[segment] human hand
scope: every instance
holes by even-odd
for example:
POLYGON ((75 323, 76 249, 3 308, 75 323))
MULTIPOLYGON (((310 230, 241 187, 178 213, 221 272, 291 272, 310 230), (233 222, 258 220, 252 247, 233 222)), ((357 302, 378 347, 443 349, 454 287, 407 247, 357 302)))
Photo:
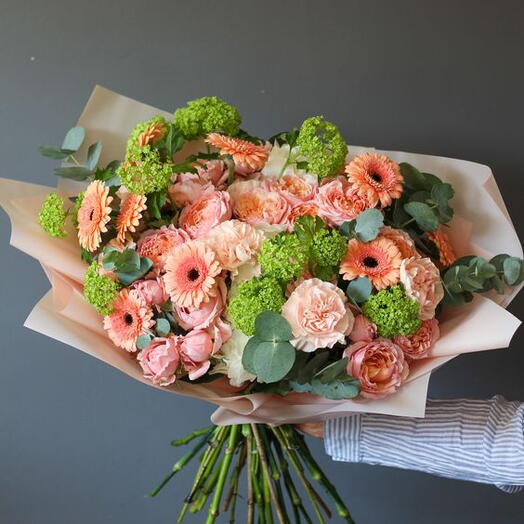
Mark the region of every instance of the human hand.
POLYGON ((308 423, 298 424, 297 427, 300 431, 306 434, 316 438, 323 438, 324 434, 324 427, 323 422, 312 422, 308 423))

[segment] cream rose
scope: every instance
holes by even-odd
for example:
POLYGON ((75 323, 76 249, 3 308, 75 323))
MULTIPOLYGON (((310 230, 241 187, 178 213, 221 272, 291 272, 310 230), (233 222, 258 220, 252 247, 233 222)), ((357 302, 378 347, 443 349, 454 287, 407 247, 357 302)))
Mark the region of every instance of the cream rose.
POLYGON ((400 280, 404 287, 406 295, 419 303, 419 316, 421 320, 428 320, 434 317, 436 307, 444 296, 444 292, 438 269, 429 258, 412 258, 402 260, 400 268, 400 280))
POLYGON ((290 324, 294 338, 290 341, 297 349, 307 352, 311 352, 318 348, 332 347, 338 342, 343 342, 346 336, 351 332, 354 321, 354 317, 349 307, 348 301, 344 293, 334 284, 314 278, 302 282, 291 294, 282 309, 282 314, 290 324))

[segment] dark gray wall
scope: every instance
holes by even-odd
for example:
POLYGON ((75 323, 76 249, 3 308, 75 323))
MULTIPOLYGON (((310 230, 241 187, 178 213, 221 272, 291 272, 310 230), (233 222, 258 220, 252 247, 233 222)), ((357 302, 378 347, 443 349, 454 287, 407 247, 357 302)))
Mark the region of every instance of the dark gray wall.
MULTIPOLYGON (((459 157, 492 165, 516 227, 522 226, 524 48, 523 3, 519 1, 264 1, 107 1, 0 0, 0 155, 2 176, 53 185, 52 163, 38 156, 35 149, 42 143, 56 144, 77 118, 95 82, 161 108, 172 109, 190 99, 214 93, 240 107, 247 129, 266 136, 300 123, 305 116, 321 114, 338 123, 349 143, 459 157)), ((156 501, 143 496, 177 457, 168 440, 206 423, 212 407, 199 402, 171 396, 144 386, 81 353, 21 327, 31 307, 49 286, 38 264, 7 245, 10 228, 5 214, 0 219, 0 284, 0 522, 5 523, 69 524, 174 522, 174 512, 187 490, 191 475, 184 475, 156 501)), ((353 509, 358 523, 515 523, 524 521, 524 495, 505 495, 495 488, 386 468, 331 463, 317 441, 313 448, 353 509)), ((470 396, 485 397, 497 393, 524 400, 522 329, 509 350, 467 355, 456 359, 432 377, 431 392, 436 397, 470 396)), ((524 317, 523 293, 509 308, 524 317)))

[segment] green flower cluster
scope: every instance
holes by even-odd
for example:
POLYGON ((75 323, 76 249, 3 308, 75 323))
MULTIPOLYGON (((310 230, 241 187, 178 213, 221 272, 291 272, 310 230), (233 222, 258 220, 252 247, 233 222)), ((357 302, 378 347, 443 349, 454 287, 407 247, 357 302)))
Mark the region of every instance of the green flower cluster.
POLYGON ((305 120, 302 125, 296 142, 300 149, 300 152, 307 158, 308 164, 308 171, 315 173, 322 178, 335 175, 339 173, 344 165, 345 159, 347 152, 347 145, 336 126, 326 120, 321 116, 316 116, 305 120))
POLYGON ((347 246, 347 241, 344 236, 339 233, 336 229, 329 230, 322 228, 315 232, 312 238, 310 249, 310 257, 313 262, 319 266, 325 267, 328 266, 337 266, 346 252, 347 246))
POLYGON ((121 180, 123 185, 130 191, 137 194, 146 194, 161 190, 167 187, 170 182, 173 173, 173 169, 170 164, 162 162, 159 151, 151 148, 150 146, 146 146, 135 151, 131 149, 126 156, 126 160, 118 167, 117 174, 121 180))
POLYGON ((65 227, 65 222, 68 214, 64 207, 64 200, 55 193, 50 193, 43 203, 39 213, 39 222, 43 230, 51 236, 58 238, 64 238, 67 234, 65 227))
POLYGON ((174 122, 176 127, 180 129, 187 138, 194 138, 205 135, 212 132, 218 132, 233 136, 238 133, 241 121, 241 117, 237 109, 216 97, 205 97, 188 102, 186 107, 177 109, 174 114, 174 122))
POLYGON ((78 213, 82 203, 85 193, 85 191, 81 191, 77 196, 71 213, 72 215, 72 221, 75 228, 78 228, 78 213))
POLYGON ((378 334, 383 337, 391 338, 397 335, 401 335, 406 336, 414 333, 420 328, 421 322, 418 316, 419 306, 416 301, 406 296, 401 286, 397 285, 381 291, 369 297, 362 307, 363 314, 367 317, 377 326, 378 334))
POLYGON ((258 315, 265 311, 272 311, 279 314, 286 299, 279 283, 276 279, 268 277, 258 277, 241 283, 238 287, 236 295, 230 300, 228 311, 235 327, 247 335, 253 335, 255 332, 255 321, 258 315))
POLYGON ((135 156, 139 153, 143 151, 146 146, 141 147, 137 144, 139 136, 147 129, 153 125, 159 124, 167 131, 170 125, 164 117, 160 115, 158 115, 144 122, 137 124, 133 129, 128 139, 126 153, 126 157, 131 156, 135 156))
POLYGON ((261 248, 258 259, 264 274, 279 280, 286 282, 299 277, 303 274, 308 258, 308 246, 301 242, 296 234, 292 233, 281 233, 272 238, 265 240, 261 248))
POLYGON ((107 315, 113 311, 112 304, 116 298, 120 288, 119 284, 106 275, 99 275, 99 265, 97 261, 93 261, 89 267, 84 277, 84 288, 83 292, 87 302, 94 306, 100 314, 107 315))

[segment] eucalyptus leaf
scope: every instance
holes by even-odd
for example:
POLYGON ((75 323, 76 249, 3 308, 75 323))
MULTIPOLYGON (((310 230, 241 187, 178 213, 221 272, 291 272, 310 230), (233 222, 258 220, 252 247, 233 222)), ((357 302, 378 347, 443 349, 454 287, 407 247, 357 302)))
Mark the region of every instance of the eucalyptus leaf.
POLYGON ((322 383, 326 384, 347 376, 347 364, 349 358, 345 357, 341 359, 332 363, 326 367, 315 374, 315 378, 320 380, 322 383))
POLYGON ((40 146, 38 149, 43 156, 57 160, 63 160, 70 156, 74 152, 73 150, 59 149, 49 146, 40 146))
POLYGON ((330 355, 329 351, 321 351, 317 350, 308 362, 304 364, 303 359, 307 358, 309 354, 302 352, 298 352, 295 364, 296 369, 296 373, 292 373, 293 380, 299 383, 303 383, 310 382, 313 378, 318 369, 322 369, 324 365, 329 359, 330 355))
POLYGON ((443 202, 447 203, 447 201, 454 197, 454 190, 450 183, 439 183, 434 185, 431 189, 431 197, 434 201, 439 202, 443 202))
POLYGON ((138 271, 127 273, 117 271, 116 275, 119 280, 124 286, 128 286, 137 280, 141 278, 150 271, 153 264, 150 258, 140 258, 140 267, 138 271))
POLYGON ((376 238, 384 223, 384 217, 380 211, 376 209, 368 209, 360 214, 356 219, 355 232, 359 239, 364 242, 368 242, 376 238))
POLYGON ((70 129, 67 133, 63 141, 61 149, 66 149, 75 152, 80 148, 85 138, 85 130, 82 126, 77 126, 70 129))
POLYGON ((257 377, 260 382, 271 383, 277 382, 286 376, 293 366, 296 356, 296 350, 289 342, 283 341, 278 341, 272 342, 266 341, 259 344, 254 352, 253 363, 254 370, 257 377))
POLYGON ((81 166, 73 166, 71 167, 63 167, 55 168, 54 171, 55 174, 61 177, 75 180, 80 181, 84 180, 93 175, 94 175, 93 171, 81 166))
POLYGON ((271 311, 264 311, 258 315, 255 321, 255 333, 256 337, 263 341, 269 341, 273 342, 288 341, 292 338, 292 333, 290 325, 282 315, 271 311))
POLYGON ((347 377, 327 384, 323 383, 319 380, 315 379, 310 383, 300 384, 291 380, 290 385, 294 390, 298 392, 315 394, 328 399, 335 400, 350 399, 356 397, 360 391, 360 386, 359 381, 349 376, 347 377))
POLYGON ((86 163, 86 167, 93 172, 96 168, 101 155, 102 147, 102 143, 98 141, 89 146, 86 163))
POLYGON ((165 337, 170 333, 171 329, 171 328, 170 324, 168 320, 164 318, 159 318, 156 320, 155 329, 156 332, 159 337, 165 337))
POLYGON ((503 265, 504 279, 508 285, 513 286, 522 281, 522 277, 523 263, 522 259, 516 257, 509 257, 504 260, 503 265))
POLYGON ((150 345, 152 337, 147 334, 143 334, 145 335, 142 335, 137 338, 136 345, 137 349, 141 350, 145 349, 150 345))
POLYGON ((254 374, 256 374, 254 363, 254 358, 255 352, 257 348, 262 342, 261 340, 255 337, 251 337, 246 344, 243 351, 242 358, 242 365, 247 372, 254 374))
POLYGON ((372 287, 371 281, 366 277, 358 277, 351 281, 350 281, 346 289, 346 293, 352 302, 359 304, 367 300, 371 293, 372 287))
POLYGON ((439 222, 437 215, 431 207, 424 203, 418 202, 409 202, 404 205, 404 209, 409 215, 413 217, 420 228, 425 231, 433 231, 437 229, 439 222))

